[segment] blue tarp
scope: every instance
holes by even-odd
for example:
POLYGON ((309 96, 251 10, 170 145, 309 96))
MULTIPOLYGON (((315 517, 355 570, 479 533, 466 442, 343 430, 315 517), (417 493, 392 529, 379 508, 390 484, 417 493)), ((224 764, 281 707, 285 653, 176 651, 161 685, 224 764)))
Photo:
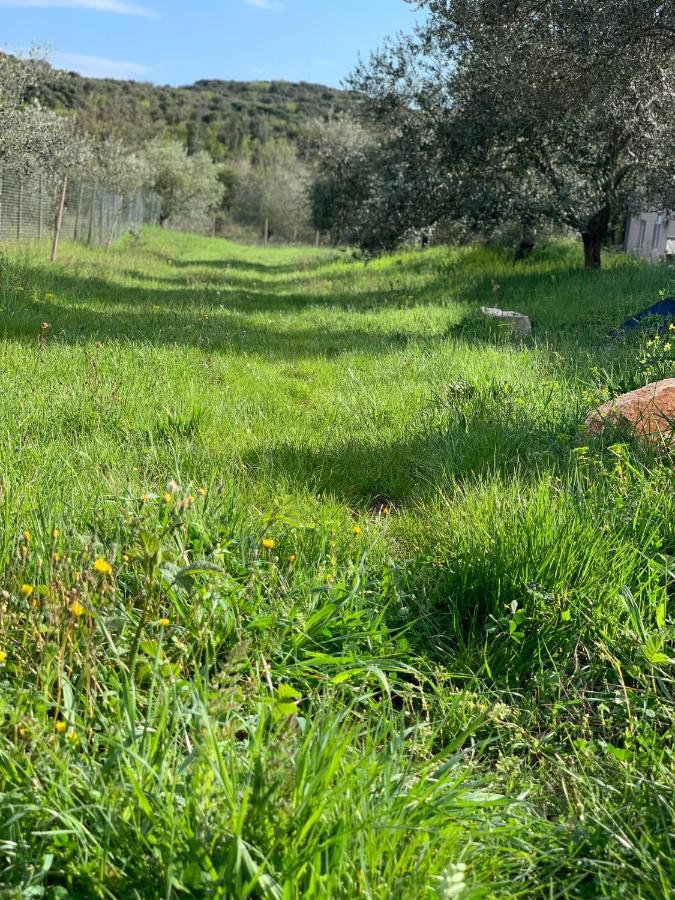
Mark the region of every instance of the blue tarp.
POLYGON ((665 298, 647 309, 640 312, 628 320, 620 327, 620 331, 631 331, 635 330, 639 327, 642 320, 649 317, 658 317, 664 320, 664 325, 667 320, 675 319, 675 299, 669 298, 665 298))

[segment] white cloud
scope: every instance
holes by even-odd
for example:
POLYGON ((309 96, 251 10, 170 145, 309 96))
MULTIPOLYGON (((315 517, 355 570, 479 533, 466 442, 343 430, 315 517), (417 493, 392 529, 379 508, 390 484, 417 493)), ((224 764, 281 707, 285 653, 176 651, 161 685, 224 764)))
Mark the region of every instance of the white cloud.
POLYGON ((148 67, 136 63, 106 59, 106 58, 55 51, 50 54, 50 60, 57 69, 64 69, 77 72, 84 76, 99 78, 108 78, 132 80, 144 75, 149 71, 148 67))
POLYGON ((273 11, 281 10, 284 4, 279 0, 245 0, 246 3, 252 6, 263 9, 273 11))
POLYGON ((23 8, 78 8, 118 14, 151 18, 157 18, 157 14, 151 10, 134 2, 126 2, 126 0, 0 0, 0 7, 23 8))

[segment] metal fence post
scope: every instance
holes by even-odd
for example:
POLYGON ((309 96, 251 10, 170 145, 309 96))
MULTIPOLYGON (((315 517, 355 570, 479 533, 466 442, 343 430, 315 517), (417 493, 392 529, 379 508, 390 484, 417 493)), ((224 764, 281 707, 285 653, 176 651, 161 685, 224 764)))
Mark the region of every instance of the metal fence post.
POLYGON ((68 180, 67 176, 64 176, 62 190, 55 223, 55 227, 51 255, 51 262, 54 263, 57 257, 59 240, 63 218, 68 180))
POLYGON ((42 239, 43 233, 43 175, 41 171, 39 179, 39 198, 38 221, 38 239, 42 239))
POLYGON ((91 245, 92 241, 93 233, 93 225, 94 213, 98 184, 99 183, 95 182, 93 188, 90 205, 89 225, 88 228, 87 245, 91 245))
POLYGON ((83 191, 84 187, 83 182, 80 182, 80 186, 79 190, 78 199, 75 222, 74 231, 74 240, 78 240, 79 227, 80 221, 81 210, 83 198, 83 191))
POLYGON ((23 205, 24 181, 23 176, 19 176, 19 183, 18 202, 17 211, 17 240, 20 240, 21 236, 23 205))

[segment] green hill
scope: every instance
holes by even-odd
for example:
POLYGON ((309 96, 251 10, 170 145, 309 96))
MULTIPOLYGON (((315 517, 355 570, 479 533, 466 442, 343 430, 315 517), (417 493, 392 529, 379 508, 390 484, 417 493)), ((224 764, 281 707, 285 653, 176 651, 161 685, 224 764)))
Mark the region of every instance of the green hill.
POLYGON ((347 110, 352 102, 351 94, 329 87, 307 83, 201 80, 192 85, 183 87, 158 86, 148 83, 87 78, 74 73, 61 73, 42 92, 42 101, 51 108, 75 113, 88 131, 96 133, 115 133, 132 145, 163 132, 185 141, 192 150, 207 149, 215 159, 219 159, 253 141, 265 142, 274 138, 295 139, 303 124, 317 118, 325 119, 347 110))

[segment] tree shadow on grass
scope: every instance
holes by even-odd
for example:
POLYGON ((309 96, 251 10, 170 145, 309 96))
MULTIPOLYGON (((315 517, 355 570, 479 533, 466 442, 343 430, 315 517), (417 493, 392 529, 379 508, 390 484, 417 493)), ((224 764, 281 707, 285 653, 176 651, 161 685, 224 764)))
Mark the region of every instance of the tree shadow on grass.
POLYGON ((412 331, 378 335, 379 324, 329 335, 321 327, 293 330, 285 320, 304 310, 323 309, 365 314, 393 310, 432 307, 448 310, 448 325, 443 337, 471 344, 495 344, 495 336, 478 323, 477 309, 481 304, 498 305, 526 313, 534 320, 535 338, 553 349, 560 347, 570 356, 576 347, 592 352, 602 346, 613 327, 655 293, 661 274, 629 266, 604 273, 587 273, 564 261, 553 273, 530 269, 523 263, 501 272, 496 291, 491 273, 471 274, 471 253, 467 253, 458 265, 429 264, 423 253, 419 259, 405 260, 405 271, 420 270, 430 277, 420 286, 397 277, 395 264, 375 276, 362 291, 350 271, 327 274, 325 291, 318 291, 294 276, 298 262, 268 267, 256 262, 232 260, 180 260, 173 265, 187 273, 195 264, 209 266, 215 272, 236 264, 242 272, 292 274, 293 278, 284 282, 252 278, 236 283, 203 283, 199 277, 152 276, 141 272, 128 274, 141 284, 128 284, 66 270, 35 266, 22 270, 22 276, 35 291, 71 298, 73 305, 45 304, 7 308, 1 324, 6 334, 33 338, 41 321, 49 321, 62 340, 78 342, 91 338, 98 340, 144 340, 155 344, 224 347, 239 343, 248 351, 291 356, 296 349, 302 355, 348 352, 351 343, 354 349, 377 353, 389 346, 430 339, 412 331), (279 321, 263 325, 246 322, 246 318, 260 314, 279 316, 279 321), (205 309, 219 315, 203 319, 205 309))
POLYGON ((33 344, 39 338, 45 346, 56 344, 83 344, 117 342, 138 346, 192 347, 207 352, 220 352, 291 361, 304 358, 329 358, 354 353, 377 357, 413 345, 430 345, 435 338, 402 329, 383 331, 347 327, 327 329, 323 325, 293 327, 284 319, 267 324, 259 324, 242 314, 197 316, 185 307, 151 310, 103 309, 99 312, 90 308, 62 306, 50 302, 39 307, 4 316, 1 332, 4 337, 24 340, 33 344), (48 323, 49 331, 43 329, 43 322, 48 323))
POLYGON ((388 442, 374 435, 372 443, 362 440, 328 444, 323 448, 315 449, 284 442, 252 451, 242 460, 252 475, 262 472, 285 483, 291 488, 298 488, 343 502, 359 511, 377 511, 384 505, 393 511, 437 496, 439 491, 455 490, 458 485, 475 482, 496 474, 506 475, 525 470, 533 473, 556 469, 568 459, 576 423, 560 423, 558 427, 549 428, 525 417, 511 418, 496 408, 472 413, 456 409, 443 427, 420 432, 411 437, 388 442))

